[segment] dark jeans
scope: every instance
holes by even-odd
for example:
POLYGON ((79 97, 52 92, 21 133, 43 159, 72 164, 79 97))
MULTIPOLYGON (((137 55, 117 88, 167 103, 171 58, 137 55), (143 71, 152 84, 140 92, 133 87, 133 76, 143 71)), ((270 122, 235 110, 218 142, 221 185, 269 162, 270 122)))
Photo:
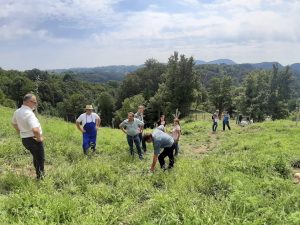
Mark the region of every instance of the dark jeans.
POLYGON ((142 133, 139 133, 140 144, 141 143, 142 144, 142 148, 144 151, 145 153, 147 151, 147 147, 145 141, 144 142, 142 133))
POLYGON ((175 146, 175 156, 177 156, 179 152, 179 143, 178 142, 174 142, 175 146))
POLYGON ((212 131, 215 132, 217 130, 218 124, 217 122, 213 122, 212 131))
POLYGON ((223 121, 223 131, 225 131, 225 125, 227 125, 228 129, 231 130, 231 128, 229 124, 229 121, 223 121))
POLYGON ((142 158, 142 153, 140 144, 140 140, 139 135, 131 136, 127 135, 127 141, 130 148, 130 153, 133 157, 134 156, 133 143, 134 142, 138 152, 139 158, 142 158))
POLYGON ((158 158, 161 168, 164 168, 165 162, 164 158, 167 156, 168 156, 169 160, 169 168, 172 168, 174 165, 174 157, 173 152, 175 148, 175 143, 172 143, 174 144, 170 147, 164 148, 163 152, 158 156, 158 158))
POLYGON ((43 142, 38 142, 31 137, 29 138, 22 138, 22 143, 25 148, 30 151, 33 157, 33 164, 35 168, 37 177, 37 179, 41 179, 43 177, 44 173, 44 166, 45 156, 43 142))

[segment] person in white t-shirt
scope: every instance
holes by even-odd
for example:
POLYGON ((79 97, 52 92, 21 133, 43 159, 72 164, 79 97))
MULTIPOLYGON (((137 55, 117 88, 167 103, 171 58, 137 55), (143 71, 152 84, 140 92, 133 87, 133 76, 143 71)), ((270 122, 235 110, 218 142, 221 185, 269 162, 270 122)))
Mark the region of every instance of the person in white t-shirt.
POLYGON ((219 117, 219 110, 216 110, 214 114, 212 116, 213 125, 212 126, 212 132, 215 133, 217 129, 218 125, 219 117))
POLYGON ((174 140, 175 146, 175 156, 177 156, 179 152, 179 141, 181 133, 180 123, 178 118, 175 118, 174 121, 174 126, 172 132, 172 136, 174 140))
POLYGON ((84 154, 87 154, 90 146, 94 153, 96 149, 96 145, 97 131, 99 129, 101 120, 99 116, 96 113, 92 112, 94 106, 90 105, 86 105, 85 110, 86 112, 80 115, 76 121, 76 125, 78 129, 82 132, 83 136, 83 142, 82 146, 83 148, 84 154))
POLYGON ((23 98, 23 105, 18 109, 14 113, 12 120, 12 124, 15 129, 20 136, 21 137, 23 146, 28 150, 29 150, 33 157, 33 162, 36 172, 36 176, 38 180, 43 179, 44 175, 45 175, 44 170, 44 165, 45 157, 43 141, 42 130, 39 121, 33 111, 37 106, 37 100, 35 95, 31 94, 26 94, 23 98))

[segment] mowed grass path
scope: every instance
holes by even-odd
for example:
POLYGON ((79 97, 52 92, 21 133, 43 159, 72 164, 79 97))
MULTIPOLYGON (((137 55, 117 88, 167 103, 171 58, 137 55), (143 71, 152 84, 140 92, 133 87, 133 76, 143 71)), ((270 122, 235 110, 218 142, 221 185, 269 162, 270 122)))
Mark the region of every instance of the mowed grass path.
POLYGON ((129 157, 127 144, 123 133, 117 129, 101 128, 98 137, 98 153, 85 158, 81 149, 81 135, 74 125, 55 118, 40 117, 45 139, 47 178, 41 182, 35 181, 33 168, 30 154, 24 150, 20 140, 11 126, 12 109, 0 107, 0 112, 2 124, 0 130, 0 224, 296 224, 300 224, 300 186, 293 183, 292 164, 300 160, 300 127, 289 121, 281 121, 261 123, 242 128, 231 122, 232 130, 223 132, 220 125, 217 134, 211 134, 211 121, 199 121, 182 124, 181 154, 176 160, 174 170, 163 172, 157 167, 153 175, 147 173, 151 163, 153 150, 151 145, 143 161, 129 157))

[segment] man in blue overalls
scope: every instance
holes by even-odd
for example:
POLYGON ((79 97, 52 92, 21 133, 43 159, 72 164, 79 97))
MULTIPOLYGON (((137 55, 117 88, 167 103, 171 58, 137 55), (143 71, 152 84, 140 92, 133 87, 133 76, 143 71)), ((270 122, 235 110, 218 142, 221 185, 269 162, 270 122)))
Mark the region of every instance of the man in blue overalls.
POLYGON ((90 105, 86 105, 85 112, 86 110, 86 112, 80 115, 76 121, 76 125, 78 129, 82 132, 83 136, 83 142, 82 146, 83 148, 84 154, 87 154, 90 147, 93 151, 93 153, 96 149, 96 145, 97 131, 99 128, 101 120, 99 116, 96 113, 92 112, 94 106, 90 105), (80 126, 80 122, 81 124, 83 126, 80 126))

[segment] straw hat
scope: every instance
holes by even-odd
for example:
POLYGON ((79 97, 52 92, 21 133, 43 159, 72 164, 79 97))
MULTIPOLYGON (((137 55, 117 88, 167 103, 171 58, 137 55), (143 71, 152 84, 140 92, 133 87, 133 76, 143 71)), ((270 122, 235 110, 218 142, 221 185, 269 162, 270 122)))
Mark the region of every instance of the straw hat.
POLYGON ((86 105, 85 109, 88 110, 93 110, 93 106, 91 105, 86 105))

